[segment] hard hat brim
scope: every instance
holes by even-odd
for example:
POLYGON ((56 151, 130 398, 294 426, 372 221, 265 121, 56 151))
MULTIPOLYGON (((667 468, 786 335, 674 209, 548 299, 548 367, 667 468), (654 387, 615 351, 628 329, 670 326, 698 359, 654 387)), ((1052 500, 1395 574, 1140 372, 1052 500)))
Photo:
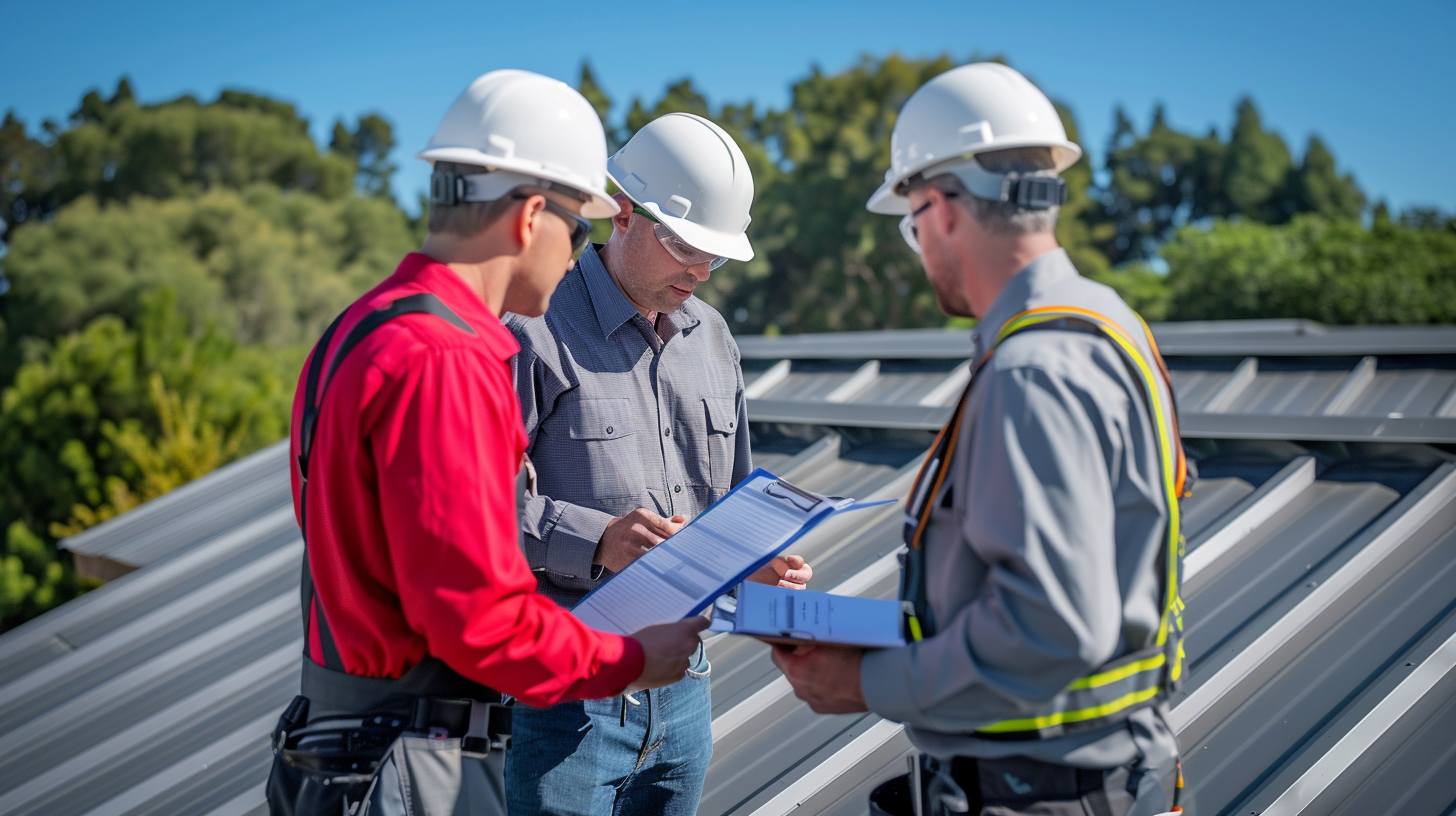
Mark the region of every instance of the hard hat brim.
POLYGON ((662 215, 655 205, 647 208, 652 210, 667 227, 692 247, 706 253, 739 261, 749 261, 755 256, 746 233, 726 234, 712 230, 685 219, 662 215))
MULTIPOLYGON (((630 202, 648 211, 676 235, 692 247, 706 253, 739 261, 750 261, 755 255, 746 233, 725 233, 713 230, 683 218, 663 213, 659 205, 653 202, 641 202, 624 192, 630 202)), ((613 176, 613 181, 620 190, 620 185, 613 176)))
MULTIPOLYGON (((948 171, 957 165, 972 159, 975 154, 966 154, 948 159, 933 159, 916 166, 908 167, 895 177, 887 179, 871 196, 867 202, 866 209, 873 213, 889 215, 905 215, 911 211, 908 198, 895 192, 897 187, 911 177, 934 170, 933 175, 939 175, 941 170, 948 171)), ((1055 172, 1062 173, 1082 157, 1082 150, 1075 142, 1065 141, 1050 143, 1038 140, 1009 140, 996 143, 987 152, 1022 147, 1047 147, 1052 148, 1056 163, 1055 172)))
POLYGON ((417 158, 431 162, 444 161, 510 171, 542 179, 568 187, 589 197, 581 207, 581 216, 591 219, 609 218, 620 211, 615 200, 602 189, 594 189, 588 182, 577 176, 559 172, 535 162, 507 159, 497 156, 491 156, 477 149, 463 146, 431 146, 417 154, 417 158))

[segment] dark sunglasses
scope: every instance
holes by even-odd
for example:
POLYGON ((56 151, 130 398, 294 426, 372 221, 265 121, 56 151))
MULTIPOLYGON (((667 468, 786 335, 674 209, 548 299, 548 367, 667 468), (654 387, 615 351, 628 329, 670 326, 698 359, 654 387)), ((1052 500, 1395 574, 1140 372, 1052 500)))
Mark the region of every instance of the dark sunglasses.
MULTIPOLYGON (((570 237, 573 255, 581 251, 585 246, 589 238, 592 226, 590 221, 551 199, 543 196, 545 203, 545 209, 559 217, 573 228, 570 237)), ((521 200, 529 199, 531 195, 516 192, 511 198, 521 200)))

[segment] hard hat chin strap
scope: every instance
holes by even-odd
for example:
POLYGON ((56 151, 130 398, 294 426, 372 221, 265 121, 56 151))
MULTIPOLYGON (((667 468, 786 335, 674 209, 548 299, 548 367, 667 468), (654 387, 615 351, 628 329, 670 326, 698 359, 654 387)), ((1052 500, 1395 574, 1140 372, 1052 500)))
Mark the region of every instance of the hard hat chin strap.
POLYGON ((1050 170, 1027 173, 995 173, 988 171, 974 160, 947 168, 936 175, 949 174, 956 176, 971 194, 980 199, 1012 203, 1025 209, 1042 210, 1060 206, 1067 201, 1067 190, 1065 181, 1050 170))
POLYGON ((431 174, 430 203, 434 205, 453 206, 461 203, 494 201, 504 197, 518 187, 529 186, 557 192, 578 200, 587 201, 589 197, 575 188, 556 182, 512 171, 500 170, 471 174, 461 174, 448 171, 437 170, 431 174))

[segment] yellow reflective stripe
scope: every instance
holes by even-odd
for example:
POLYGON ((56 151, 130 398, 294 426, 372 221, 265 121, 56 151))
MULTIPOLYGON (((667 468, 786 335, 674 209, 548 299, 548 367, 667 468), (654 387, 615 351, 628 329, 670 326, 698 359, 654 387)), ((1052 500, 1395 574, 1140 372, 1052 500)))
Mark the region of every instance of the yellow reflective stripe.
POLYGON ((1113 670, 1080 678, 1068 686, 1067 690, 1087 689, 1110 684, 1127 678, 1142 672, 1162 667, 1166 661, 1166 653, 1160 653, 1155 656, 1131 663, 1113 670))
POLYGON ((921 626, 917 616, 910 616, 908 620, 911 637, 913 642, 918 642, 923 639, 923 635, 921 626))
POLYGON ((1164 475, 1164 488, 1169 509, 1168 590, 1157 639, 1160 646, 1166 643, 1178 584, 1177 562, 1180 533, 1180 516, 1176 485, 1176 458, 1168 436, 1166 416, 1151 368, 1136 345, 1121 328, 1107 318, 1090 311, 1072 308, 1052 307, 1045 311, 1033 310, 1013 318, 1003 325, 997 336, 998 344, 1012 333, 1024 327, 1069 317, 1075 317, 1089 320, 1122 348, 1135 363, 1143 378, 1154 414, 1164 475))
POLYGON ((1131 706, 1147 701, 1158 693, 1159 687, 1155 686, 1148 689, 1132 692, 1106 704, 1079 710, 1063 712, 1031 718, 1003 721, 977 730, 986 733, 1000 733, 1026 731, 1034 731, 1065 724, 1086 721, 1113 714, 1131 706))

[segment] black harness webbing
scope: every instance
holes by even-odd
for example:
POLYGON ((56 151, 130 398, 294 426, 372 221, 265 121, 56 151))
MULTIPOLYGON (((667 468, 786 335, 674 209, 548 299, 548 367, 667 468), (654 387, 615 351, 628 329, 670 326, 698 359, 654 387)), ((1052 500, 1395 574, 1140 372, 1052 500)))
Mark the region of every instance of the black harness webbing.
POLYGON ((473 328, 431 293, 420 293, 399 298, 385 308, 371 312, 351 328, 334 354, 326 377, 321 377, 331 344, 344 315, 339 315, 323 334, 310 361, 305 383, 304 405, 300 435, 300 452, 297 460, 301 479, 300 496, 300 516, 303 523, 305 548, 300 585, 305 637, 305 665, 313 662, 307 650, 311 618, 316 620, 325 669, 344 674, 345 669, 323 607, 317 596, 307 556, 307 497, 309 482, 309 463, 322 404, 333 376, 349 353, 368 335, 388 321, 403 315, 421 313, 435 315, 472 336, 476 334, 473 328))

